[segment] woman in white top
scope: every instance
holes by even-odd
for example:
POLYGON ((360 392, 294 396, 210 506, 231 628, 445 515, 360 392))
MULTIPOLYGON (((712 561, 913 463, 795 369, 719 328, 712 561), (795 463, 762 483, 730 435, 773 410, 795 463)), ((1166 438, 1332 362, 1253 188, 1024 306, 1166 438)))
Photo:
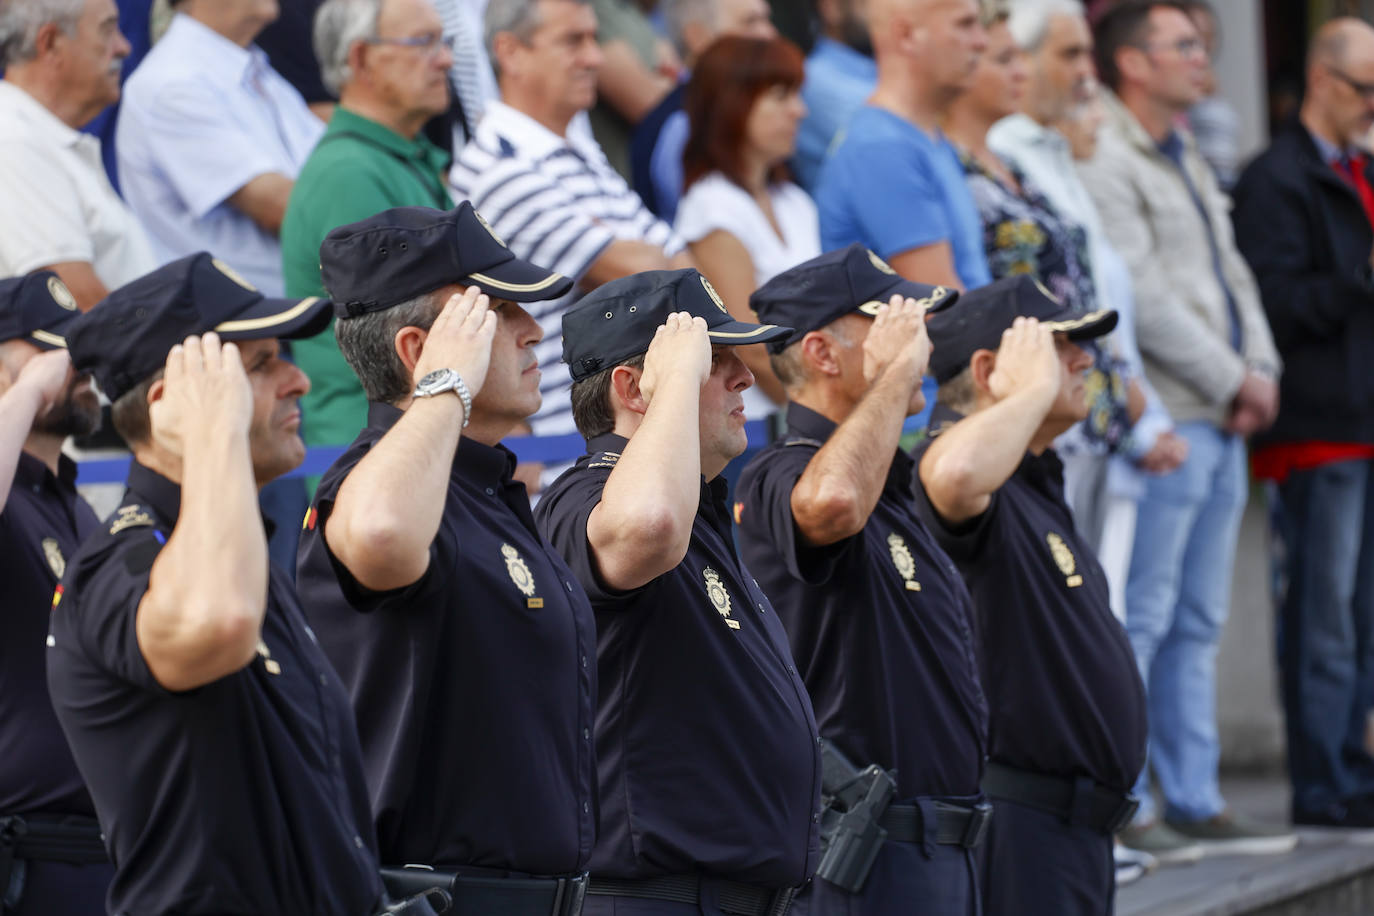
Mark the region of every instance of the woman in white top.
MULTIPOLYGON (((734 316, 750 322, 758 320, 749 306, 749 295, 774 275, 821 253, 817 209, 807 193, 787 179, 786 162, 793 153, 798 125, 807 112, 800 95, 805 63, 800 51, 785 39, 721 37, 704 52, 695 65, 683 102, 691 130, 684 152, 684 193, 676 214, 676 229, 687 241, 696 265, 715 287, 734 316)), ((741 355, 757 380, 745 394, 746 415, 751 419, 763 418, 785 400, 782 389, 770 367, 763 345, 741 348, 741 355)))

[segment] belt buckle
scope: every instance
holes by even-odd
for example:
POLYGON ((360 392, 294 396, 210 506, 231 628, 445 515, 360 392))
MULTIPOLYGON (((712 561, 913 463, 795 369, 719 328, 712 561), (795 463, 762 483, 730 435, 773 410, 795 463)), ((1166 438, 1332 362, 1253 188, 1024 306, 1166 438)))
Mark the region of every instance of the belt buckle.
POLYGON ((980 845, 984 839, 994 811, 994 806, 986 800, 971 807, 961 843, 964 848, 972 849, 980 845))
POLYGON ((1122 800, 1108 825, 1107 830, 1110 834, 1115 834, 1130 824, 1141 802, 1135 795, 1127 794, 1122 800))
POLYGON ((551 916, 580 916, 583 906, 588 884, 588 873, 584 872, 575 876, 558 878, 554 901, 551 911, 551 916))

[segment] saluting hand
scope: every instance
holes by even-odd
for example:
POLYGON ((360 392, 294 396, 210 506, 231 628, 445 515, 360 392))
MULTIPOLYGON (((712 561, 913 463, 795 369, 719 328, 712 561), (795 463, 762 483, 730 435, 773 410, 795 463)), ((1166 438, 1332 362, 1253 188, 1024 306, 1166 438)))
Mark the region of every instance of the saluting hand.
POLYGON ((246 437, 251 420, 253 404, 252 389, 243 367, 238 347, 233 343, 222 343, 216 334, 212 332, 201 337, 191 336, 169 352, 165 366, 161 397, 151 405, 149 414, 152 435, 159 444, 175 455, 183 455, 188 441, 217 428, 232 435, 246 437))
POLYGON ((429 373, 446 368, 458 372, 474 399, 483 385, 489 366, 493 341, 498 321, 497 313, 490 308, 490 300, 477 286, 469 286, 462 293, 451 296, 429 330, 414 370, 414 377, 417 382, 429 373))
POLYGON ((866 382, 871 385, 890 368, 905 373, 911 386, 919 385, 927 367, 932 347, 926 328, 925 315, 926 309, 912 298, 894 294, 888 303, 879 308, 863 346, 864 361, 863 369, 866 382))
POLYGON ((30 358, 21 369, 14 383, 15 387, 24 387, 30 389, 38 396, 39 404, 34 417, 42 417, 61 397, 65 389, 71 363, 69 352, 63 348, 41 353, 30 358))
POLYGON ((1022 316, 1016 318, 1011 328, 1004 331, 995 366, 988 380, 990 390, 998 402, 1020 391, 1035 388, 1047 389, 1047 394, 1057 394, 1062 383, 1062 370, 1052 332, 1036 319, 1022 316))
POLYGON ((695 379, 698 388, 704 385, 711 373, 712 351, 705 320, 684 311, 669 314, 663 325, 658 328, 645 356, 644 368, 639 381, 640 391, 646 403, 652 402, 653 394, 666 379, 673 378, 695 379))

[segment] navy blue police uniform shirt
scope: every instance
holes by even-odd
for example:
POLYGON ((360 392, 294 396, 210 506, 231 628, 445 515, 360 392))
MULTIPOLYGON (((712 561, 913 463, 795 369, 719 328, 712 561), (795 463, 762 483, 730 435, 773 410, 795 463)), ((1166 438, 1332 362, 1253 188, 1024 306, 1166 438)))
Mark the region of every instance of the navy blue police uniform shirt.
POLYGON ((0 601, 0 726, 0 804, 0 815, 34 813, 68 814, 94 817, 94 808, 48 698, 45 647, 54 592, 68 561, 99 521, 75 488, 76 466, 63 455, 55 476, 40 459, 21 451, 11 489, 0 517, 0 556, 4 556, 4 594, 0 601))
POLYGON ((587 537, 587 521, 627 440, 611 433, 591 440, 586 454, 542 495, 535 512, 540 528, 567 559, 596 608, 601 693, 596 726, 601 813, 598 843, 589 868, 595 876, 629 878, 698 872, 768 887, 798 886, 813 873, 816 862, 820 773, 818 739, 810 701, 790 657, 783 629, 769 602, 735 556, 723 480, 704 483, 686 557, 675 569, 630 592, 612 592, 598 581, 587 537))
MULTIPOLYGON (((1079 538, 1063 494, 1063 465, 1051 448, 1037 457, 1029 452, 980 517, 955 527, 939 519, 917 475, 914 486, 917 510, 965 578, 973 598, 982 655, 983 684, 991 700, 990 755, 994 761, 1025 770, 1072 778, 1086 776, 1114 790, 1129 792, 1144 762, 1147 730, 1144 690, 1125 630, 1111 612, 1108 581, 1091 548, 1079 538)), ((933 434, 961 416, 938 404, 930 420, 933 434)), ((913 452, 918 464, 933 439, 928 439, 913 452)))
POLYGON ((831 420, 795 402, 787 407, 788 434, 767 447, 745 468, 737 488, 735 509, 742 558, 776 606, 815 706, 821 734, 860 766, 872 763, 897 770, 898 802, 921 796, 969 796, 978 794, 985 755, 988 714, 978 675, 970 596, 955 567, 914 512, 911 477, 913 460, 897 450, 878 503, 861 533, 822 548, 807 545, 795 526, 790 494, 810 462, 837 426, 831 420))
POLYGON ((595 624, 590 602, 559 555, 536 531, 524 485, 511 478, 517 460, 509 450, 463 439, 455 455, 440 525, 425 574, 408 588, 378 593, 363 589, 329 551, 322 534, 341 484, 354 467, 403 414, 392 405, 372 403, 367 426, 322 479, 300 545, 297 585, 326 652, 350 690, 361 737, 379 842, 385 864, 469 865, 546 876, 584 871, 595 839, 596 807, 593 726, 596 697, 595 624))
POLYGON ((52 613, 48 667, 51 696, 92 796, 116 871, 107 899, 111 913, 225 916, 366 916, 383 897, 357 738, 345 690, 316 642, 285 573, 271 568, 261 639, 254 661, 239 671, 187 692, 169 692, 153 677, 139 648, 135 627, 137 607, 148 588, 152 565, 173 529, 180 507, 180 486, 134 462, 123 503, 71 560, 52 613))

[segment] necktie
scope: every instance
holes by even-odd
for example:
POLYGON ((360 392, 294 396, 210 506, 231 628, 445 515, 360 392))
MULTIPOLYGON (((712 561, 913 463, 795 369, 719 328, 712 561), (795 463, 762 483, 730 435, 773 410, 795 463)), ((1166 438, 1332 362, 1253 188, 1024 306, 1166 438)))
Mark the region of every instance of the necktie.
POLYGON ((1337 170, 1352 183, 1357 192, 1368 220, 1374 227, 1374 190, 1369 183, 1366 172, 1367 158, 1364 154, 1357 153, 1337 160, 1337 170))

